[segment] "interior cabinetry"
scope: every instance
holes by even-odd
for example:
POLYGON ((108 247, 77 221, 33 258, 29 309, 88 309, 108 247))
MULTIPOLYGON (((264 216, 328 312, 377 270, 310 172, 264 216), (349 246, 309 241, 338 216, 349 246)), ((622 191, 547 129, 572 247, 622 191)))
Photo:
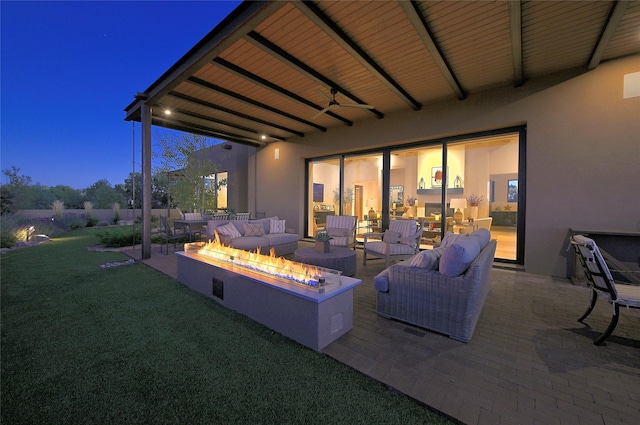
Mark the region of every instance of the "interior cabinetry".
POLYGON ((491 211, 489 216, 493 217, 492 226, 517 226, 517 211, 491 211))

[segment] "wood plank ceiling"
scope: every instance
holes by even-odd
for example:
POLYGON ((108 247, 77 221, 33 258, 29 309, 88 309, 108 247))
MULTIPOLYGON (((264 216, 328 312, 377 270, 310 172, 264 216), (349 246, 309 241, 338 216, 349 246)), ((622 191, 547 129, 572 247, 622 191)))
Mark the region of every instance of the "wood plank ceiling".
POLYGON ((277 140, 295 141, 309 133, 322 132, 363 119, 384 119, 385 115, 405 110, 418 110, 424 105, 449 98, 465 99, 469 95, 493 87, 522 85, 531 79, 570 69, 592 70, 604 61, 640 53, 640 1, 499 1, 381 1, 245 2, 125 109, 126 119, 140 121, 142 102, 153 106, 153 124, 240 143, 260 145, 277 140), (373 105, 371 109, 360 107, 333 107, 325 113, 318 113, 329 105, 332 88, 337 92, 335 100, 342 104, 373 105), (163 114, 164 109, 172 110, 171 116, 163 114))

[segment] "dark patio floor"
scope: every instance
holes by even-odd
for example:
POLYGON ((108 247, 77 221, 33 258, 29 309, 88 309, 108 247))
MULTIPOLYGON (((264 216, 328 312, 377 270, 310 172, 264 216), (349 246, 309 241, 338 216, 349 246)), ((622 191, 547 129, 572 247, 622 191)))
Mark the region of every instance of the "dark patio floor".
MULTIPOLYGON (((364 282, 354 291, 354 325, 351 331, 324 349, 323 353, 466 424, 562 424, 591 425, 640 424, 640 311, 621 309, 620 321, 613 335, 601 346, 593 346, 592 341, 608 324, 612 311, 611 306, 601 300, 587 321, 592 329, 575 321, 588 306, 589 292, 585 286, 573 284, 568 280, 497 268, 493 268, 491 288, 472 340, 467 344, 406 324, 378 317, 375 312, 375 292, 372 278, 385 267, 381 261, 369 261, 366 267, 362 265, 362 252, 358 250, 357 277, 364 282)), ((177 261, 171 247, 169 255, 161 254, 159 247, 153 246, 151 258, 143 263, 175 278, 177 274, 177 261)), ((123 252, 138 260, 141 256, 139 248, 123 252)))

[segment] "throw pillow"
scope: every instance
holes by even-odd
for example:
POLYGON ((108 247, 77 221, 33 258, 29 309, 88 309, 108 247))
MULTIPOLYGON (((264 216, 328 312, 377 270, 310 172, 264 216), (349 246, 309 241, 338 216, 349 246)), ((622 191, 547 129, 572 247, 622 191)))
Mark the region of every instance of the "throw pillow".
POLYGON ((458 276, 465 272, 469 266, 478 255, 480 251, 479 245, 477 241, 469 238, 465 238, 445 248, 439 263, 439 270, 441 274, 450 277, 458 276))
POLYGON ((216 229, 219 234, 231 237, 233 240, 233 238, 237 238, 242 236, 238 230, 233 223, 230 222, 224 225, 220 226, 219 225, 216 229))
POLYGON ((274 234, 281 233, 285 233, 285 220, 270 220, 270 229, 269 233, 274 234))
POLYGON ((452 232, 448 232, 442 240, 440 247, 445 248, 461 240, 465 239, 469 237, 469 234, 455 234, 452 232))
POLYGON ((348 236, 349 234, 349 229, 337 228, 327 228, 327 232, 330 236, 335 237, 341 237, 348 236))
POLYGON ((247 236, 255 236, 257 237, 262 236, 265 234, 264 230, 264 226, 260 223, 243 223, 244 235, 247 236))
POLYGON ((489 230, 482 228, 480 228, 474 232, 469 235, 470 238, 475 238, 479 244, 481 250, 485 248, 489 242, 491 237, 490 232, 489 230))
POLYGON ((443 248, 435 248, 431 250, 425 250, 416 255, 411 259, 410 264, 411 267, 418 267, 433 270, 437 270, 438 268, 440 259, 444 250, 443 248))
POLYGON ((395 243, 399 243, 398 239, 399 239, 401 235, 399 232, 395 232, 388 229, 386 229, 384 234, 383 239, 384 242, 395 243))

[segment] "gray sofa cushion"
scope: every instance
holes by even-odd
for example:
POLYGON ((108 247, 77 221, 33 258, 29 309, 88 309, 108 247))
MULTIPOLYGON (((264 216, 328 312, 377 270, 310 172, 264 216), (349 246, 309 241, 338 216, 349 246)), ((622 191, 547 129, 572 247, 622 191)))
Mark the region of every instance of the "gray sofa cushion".
POLYGON ((270 241, 270 245, 279 245, 298 241, 300 238, 298 234, 279 233, 277 234, 266 234, 262 237, 270 241))
POLYGON ((270 240, 264 237, 258 237, 244 236, 239 238, 235 238, 231 240, 230 245, 235 248, 245 250, 254 250, 258 248, 263 248, 271 246, 270 240))

